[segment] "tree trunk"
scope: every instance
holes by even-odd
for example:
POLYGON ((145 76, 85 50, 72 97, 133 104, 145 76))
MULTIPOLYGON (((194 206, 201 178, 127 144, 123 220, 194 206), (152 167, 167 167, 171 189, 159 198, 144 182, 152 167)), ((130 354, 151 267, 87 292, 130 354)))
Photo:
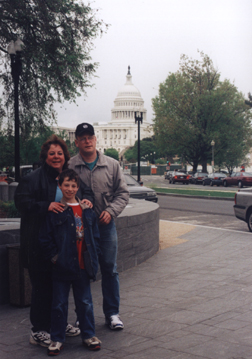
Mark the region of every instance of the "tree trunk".
POLYGON ((202 171, 203 173, 207 173, 207 161, 204 161, 202 164, 202 171))
POLYGON ((197 172, 197 169, 198 163, 195 163, 194 161, 193 166, 193 172, 197 172))

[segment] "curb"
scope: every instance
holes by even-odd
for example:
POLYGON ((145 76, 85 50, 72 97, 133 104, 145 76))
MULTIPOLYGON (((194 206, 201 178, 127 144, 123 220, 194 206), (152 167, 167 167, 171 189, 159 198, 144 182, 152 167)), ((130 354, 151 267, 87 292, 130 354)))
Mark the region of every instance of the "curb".
MULTIPOLYGON (((201 196, 195 195, 197 196, 181 194, 169 193, 157 192, 156 191, 157 195, 169 196, 178 197, 193 198, 202 199, 217 200, 221 200, 234 201, 234 198, 220 197, 201 196)), ((234 195, 235 197, 235 194, 234 195)))

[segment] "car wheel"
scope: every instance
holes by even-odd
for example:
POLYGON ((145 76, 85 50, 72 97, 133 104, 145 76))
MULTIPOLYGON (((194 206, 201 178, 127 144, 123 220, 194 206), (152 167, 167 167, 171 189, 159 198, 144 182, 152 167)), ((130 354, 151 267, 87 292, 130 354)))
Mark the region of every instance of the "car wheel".
POLYGON ((211 186, 213 186, 213 182, 211 180, 210 185, 211 186))
POLYGON ((225 187, 227 187, 228 186, 227 181, 223 181, 224 188, 225 187))
POLYGON ((238 182, 238 187, 241 188, 243 187, 243 185, 241 181, 238 182))
POLYGON ((175 184, 175 181, 173 179, 171 183, 174 184, 175 184))
POLYGON ((252 210, 250 210, 248 214, 247 222, 248 226, 250 232, 252 232, 252 210))

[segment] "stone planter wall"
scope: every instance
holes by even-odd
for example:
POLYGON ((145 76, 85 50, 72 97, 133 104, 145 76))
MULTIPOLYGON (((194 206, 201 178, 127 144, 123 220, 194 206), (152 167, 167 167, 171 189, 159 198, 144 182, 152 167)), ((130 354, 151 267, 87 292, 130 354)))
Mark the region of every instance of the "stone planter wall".
MULTIPOLYGON (((130 199, 130 201, 128 205, 116 220, 116 224, 118 233, 118 258, 117 263, 119 272, 129 269, 143 262, 156 253, 159 249, 159 207, 157 204, 141 200, 130 199)), ((0 222, 0 304, 6 304, 10 302, 9 291, 9 275, 8 250, 7 245, 10 245, 19 243, 19 235, 20 219, 8 219, 10 220, 1 219, 0 222)), ((98 274, 98 279, 100 278, 100 274, 98 274)))

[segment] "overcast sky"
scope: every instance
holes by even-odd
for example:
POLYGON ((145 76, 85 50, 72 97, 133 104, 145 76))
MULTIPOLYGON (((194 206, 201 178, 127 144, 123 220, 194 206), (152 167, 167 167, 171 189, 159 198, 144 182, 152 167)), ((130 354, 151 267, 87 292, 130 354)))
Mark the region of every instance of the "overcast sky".
POLYGON ((126 81, 127 69, 130 64, 133 84, 138 88, 144 101, 144 105, 147 110, 147 122, 152 122, 153 117, 151 99, 158 95, 159 84, 165 80, 170 72, 176 72, 179 68, 180 55, 185 54, 194 59, 199 59, 198 49, 212 58, 215 67, 221 72, 221 80, 228 79, 247 97, 248 92, 252 92, 252 0, 124 0, 94 0, 91 7, 99 9, 99 18, 111 25, 106 34, 95 40, 95 48, 91 53, 92 59, 100 64, 96 74, 98 78, 93 78, 94 87, 87 90, 87 96, 80 97, 77 101, 78 105, 66 103, 62 106, 56 106, 59 126, 74 127, 81 122, 108 122, 111 118, 111 110, 118 92, 126 81))

